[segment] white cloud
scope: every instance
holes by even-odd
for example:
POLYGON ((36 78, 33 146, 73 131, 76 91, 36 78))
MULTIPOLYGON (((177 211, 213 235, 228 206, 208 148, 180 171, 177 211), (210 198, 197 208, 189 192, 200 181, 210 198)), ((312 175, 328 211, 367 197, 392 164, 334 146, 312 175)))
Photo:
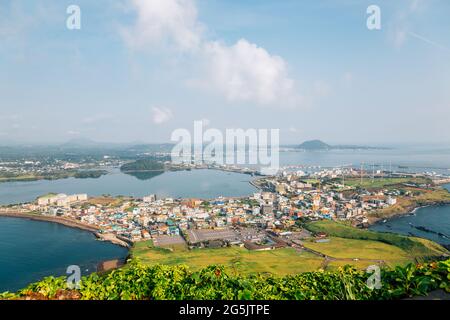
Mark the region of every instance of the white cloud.
POLYGON ((192 0, 131 0, 131 4, 137 13, 137 20, 135 24, 132 28, 123 30, 123 34, 128 43, 134 47, 139 47, 164 43, 170 45, 174 45, 177 49, 188 50, 197 48, 200 43, 202 27, 197 20, 197 10, 192 0))
MULTIPOLYGON (((240 40, 233 45, 229 46, 220 41, 211 41, 204 38, 202 32, 203 26, 197 19, 197 9, 193 0, 149 0, 145 1, 131 0, 131 5, 137 13, 137 21, 132 27, 123 31, 126 41, 134 47, 159 46, 169 45, 184 52, 189 52, 194 61, 202 61, 206 69, 202 74, 194 75, 189 83, 222 94, 229 102, 253 102, 259 104, 266 104, 291 105, 298 101, 293 93, 294 82, 288 75, 287 64, 281 57, 271 54, 265 49, 244 39, 240 40)), ((195 66, 191 69, 199 69, 195 66)))
POLYGON ((152 110, 152 119, 153 123, 157 124, 161 124, 166 122, 170 120, 173 116, 173 114, 171 110, 167 108, 161 107, 153 107, 152 110))
POLYGON ((215 89, 223 94, 230 101, 234 102, 241 101, 248 102, 252 101, 262 104, 268 104, 284 100, 291 95, 293 87, 293 81, 288 77, 287 70, 287 66, 284 60, 278 56, 271 55, 264 49, 244 39, 240 39, 234 46, 227 46, 218 42, 212 42, 205 44, 204 53, 208 68, 207 83, 215 89))
POLYGON ((420 15, 422 11, 426 8, 427 4, 422 0, 410 0, 408 6, 401 6, 399 11, 394 18, 392 23, 389 29, 389 36, 391 41, 396 48, 401 48, 406 42, 411 34, 410 30, 412 29, 412 21, 414 21, 410 18, 416 15, 420 15))

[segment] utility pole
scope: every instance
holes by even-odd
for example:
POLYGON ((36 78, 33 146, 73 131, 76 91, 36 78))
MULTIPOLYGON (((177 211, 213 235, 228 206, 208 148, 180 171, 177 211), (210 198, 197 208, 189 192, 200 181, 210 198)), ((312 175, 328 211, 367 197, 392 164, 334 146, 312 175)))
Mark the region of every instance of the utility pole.
POLYGON ((390 164, 389 175, 390 179, 392 176, 392 162, 390 159, 390 164))
POLYGON ((360 175, 361 177, 360 182, 361 187, 363 183, 363 163, 362 161, 361 166, 360 175))
POLYGON ((374 163, 372 165, 372 185, 374 182, 374 178, 375 174, 374 163))

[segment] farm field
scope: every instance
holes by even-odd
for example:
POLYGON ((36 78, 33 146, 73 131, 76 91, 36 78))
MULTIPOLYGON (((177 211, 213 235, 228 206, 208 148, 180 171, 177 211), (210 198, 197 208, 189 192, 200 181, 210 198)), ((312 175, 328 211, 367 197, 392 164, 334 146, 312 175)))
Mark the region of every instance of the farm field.
POLYGON ((138 259, 145 264, 150 265, 158 264, 171 265, 185 264, 194 270, 200 269, 212 264, 218 264, 223 265, 232 271, 245 274, 254 273, 262 273, 266 272, 278 275, 294 274, 303 272, 312 271, 319 269, 324 259, 309 252, 298 252, 292 248, 285 248, 268 251, 250 251, 244 248, 236 247, 232 247, 212 249, 199 249, 189 250, 181 246, 177 247, 172 251, 167 249, 154 247, 150 241, 137 243, 132 250, 132 256, 138 259))
POLYGON ((188 265, 193 270, 198 270, 212 264, 225 266, 229 271, 237 274, 268 273, 279 276, 319 270, 320 269, 332 269, 339 266, 350 265, 363 269, 370 265, 381 263, 389 266, 404 265, 413 260, 408 253, 398 247, 377 241, 348 239, 333 237, 329 243, 304 242, 305 247, 337 259, 328 261, 321 256, 304 250, 300 251, 293 248, 285 248, 267 251, 252 251, 239 247, 231 247, 212 249, 198 249, 188 250, 184 245, 172 246, 168 248, 154 247, 151 241, 136 243, 131 252, 132 256, 147 265, 163 264, 172 266, 182 264, 188 265))
POLYGON ((351 265, 360 269, 364 269, 373 264, 385 265, 392 267, 418 261, 427 258, 440 256, 449 253, 446 249, 428 240, 386 233, 382 233, 355 228, 341 223, 323 220, 306 224, 306 228, 313 232, 324 232, 328 234, 329 242, 317 242, 309 240, 303 242, 305 249, 300 250, 290 247, 266 251, 252 251, 245 248, 236 246, 212 249, 206 248, 188 250, 185 244, 169 244, 165 246, 155 246, 152 241, 137 242, 131 250, 131 256, 147 265, 154 265, 159 264, 172 266, 183 264, 188 266, 194 271, 201 269, 209 265, 223 265, 234 274, 270 273, 274 275, 281 276, 325 269, 334 269, 346 265, 351 265))
MULTIPOLYGON (((402 260, 405 256, 412 260, 440 256, 450 253, 445 248, 429 240, 389 233, 376 232, 363 229, 354 228, 345 224, 326 220, 323 221, 311 222, 306 225, 307 229, 313 232, 324 232, 333 237, 342 238, 347 240, 374 241, 379 245, 386 244, 397 249, 400 249, 402 253, 401 258, 402 260)), ((345 245, 351 245, 346 250, 350 251, 352 242, 345 241, 345 245)), ((395 252, 390 249, 391 253, 395 252)))
MULTIPOLYGON (((407 252, 395 246, 380 242, 379 241, 365 240, 347 239, 335 237, 331 237, 329 242, 317 243, 313 241, 304 242, 304 246, 311 249, 322 253, 334 258, 343 259, 359 259, 356 261, 349 262, 341 261, 340 265, 350 264, 357 265, 358 260, 374 260, 373 262, 368 264, 374 264, 375 260, 382 260, 389 265, 405 264, 411 261, 410 257, 407 252)), ((339 261, 334 263, 339 264, 339 261)))
POLYGON ((430 181, 424 178, 377 178, 373 179, 366 177, 362 180, 362 184, 360 178, 346 178, 344 183, 348 186, 356 187, 360 187, 368 189, 385 189, 383 188, 389 189, 397 187, 405 183, 414 183, 418 184, 429 183, 430 181))

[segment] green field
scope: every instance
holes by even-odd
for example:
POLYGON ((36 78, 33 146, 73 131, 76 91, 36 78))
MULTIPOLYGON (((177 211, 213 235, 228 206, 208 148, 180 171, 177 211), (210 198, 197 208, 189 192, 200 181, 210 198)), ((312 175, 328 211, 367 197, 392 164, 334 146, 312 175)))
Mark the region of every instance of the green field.
POLYGON ((359 187, 367 189, 389 189, 397 187, 405 183, 412 183, 421 184, 430 182, 428 179, 424 178, 376 178, 372 180, 371 178, 365 177, 362 182, 360 178, 345 178, 345 186, 359 187))
POLYGON ((426 258, 439 256, 450 253, 445 248, 429 240, 410 237, 400 235, 391 233, 383 233, 354 228, 344 224, 326 220, 312 222, 306 225, 307 229, 313 232, 324 232, 333 237, 338 237, 346 239, 362 240, 366 241, 369 240, 394 246, 402 250, 410 259, 419 260, 426 258))
MULTIPOLYGON (((304 242, 304 246, 327 255, 334 258, 343 259, 374 260, 382 260, 389 265, 399 265, 406 264, 411 261, 409 254, 396 246, 377 241, 369 240, 364 240, 348 239, 335 237, 331 237, 329 242, 321 243, 313 242, 315 241, 304 242)), ((361 265, 367 266, 372 264, 376 261, 335 261, 334 263, 342 265, 349 264, 357 265, 357 262, 361 265)))
POLYGON ((230 247, 214 249, 195 249, 189 250, 185 245, 179 245, 163 248, 154 246, 152 241, 136 242, 131 251, 131 256, 147 265, 163 264, 172 266, 182 264, 189 266, 193 270, 198 270, 212 264, 223 265, 231 272, 235 274, 266 273, 277 275, 283 275, 294 274, 321 269, 332 269, 346 265, 352 265, 361 269, 374 264, 384 264, 389 266, 404 265, 410 262, 418 262, 427 259, 439 257, 449 253, 446 249, 432 241, 388 233, 382 233, 359 229, 337 222, 325 220, 307 223, 306 228, 313 232, 326 232, 330 237, 330 241, 320 243, 310 240, 302 242, 305 248, 313 250, 313 252, 291 248, 285 248, 267 251, 252 251, 239 247, 230 247), (326 260, 321 254, 326 255, 326 260))
MULTIPOLYGON (((331 234, 341 234, 341 236, 331 236, 329 242, 319 243, 312 241, 306 241, 302 244, 307 248, 328 256, 330 259, 325 260, 322 256, 304 250, 300 251, 293 248, 285 248, 267 251, 252 251, 239 247, 232 247, 213 249, 197 249, 189 250, 184 246, 166 248, 154 247, 151 241, 136 243, 131 252, 132 256, 147 265, 163 264, 172 266, 182 264, 187 265, 194 270, 198 270, 212 264, 224 265, 229 270, 237 274, 264 273, 269 273, 277 275, 286 275, 318 270, 322 268, 333 269, 340 266, 351 265, 363 269, 370 265, 381 263, 390 266, 402 265, 419 260, 426 257, 437 257, 447 252, 444 248, 428 240, 404 237, 396 238, 397 235, 393 235, 364 231, 337 224, 325 222, 327 231, 331 234)), ((319 226, 324 227, 323 223, 319 226)))
POLYGON ((309 252, 298 252, 292 248, 286 248, 268 251, 250 251, 244 248, 236 247, 232 247, 213 249, 197 249, 189 250, 179 247, 173 251, 162 248, 155 248, 150 241, 136 243, 132 251, 132 256, 138 259, 145 264, 150 265, 158 264, 171 265, 185 264, 194 270, 200 269, 212 264, 218 264, 226 266, 232 272, 241 273, 245 274, 252 273, 262 273, 266 272, 279 275, 294 274, 303 272, 312 271, 319 269, 324 259, 309 252))

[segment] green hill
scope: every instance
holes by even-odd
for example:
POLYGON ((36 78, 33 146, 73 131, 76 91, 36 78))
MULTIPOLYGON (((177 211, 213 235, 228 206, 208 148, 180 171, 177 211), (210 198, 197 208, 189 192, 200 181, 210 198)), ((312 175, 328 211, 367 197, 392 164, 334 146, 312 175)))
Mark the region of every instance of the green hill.
POLYGON ((299 149, 310 150, 328 150, 332 148, 331 146, 327 144, 320 140, 309 140, 311 141, 306 141, 302 143, 302 144, 298 146, 299 149))
POLYGON ((392 233, 387 233, 377 232, 355 228, 341 223, 325 220, 307 223, 306 226, 307 229, 315 233, 324 232, 330 236, 348 239, 364 240, 368 240, 381 242, 395 246, 406 252, 410 257, 412 259, 419 261, 444 256, 448 256, 450 252, 443 247, 429 240, 410 237, 392 233))
POLYGON ((120 169, 123 172, 135 172, 156 171, 163 171, 164 169, 164 163, 161 161, 154 158, 145 158, 147 159, 142 159, 122 165, 120 169))

